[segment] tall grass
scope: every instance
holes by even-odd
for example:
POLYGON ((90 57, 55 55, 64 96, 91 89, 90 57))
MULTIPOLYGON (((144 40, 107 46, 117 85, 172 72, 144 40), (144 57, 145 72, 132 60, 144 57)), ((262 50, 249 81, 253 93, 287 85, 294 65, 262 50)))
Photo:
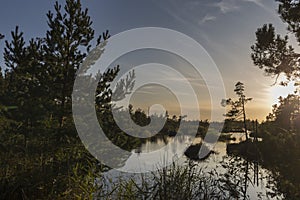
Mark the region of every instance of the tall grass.
POLYGON ((182 166, 174 164, 168 167, 160 169, 157 171, 150 174, 141 174, 137 176, 126 179, 118 179, 118 181, 113 183, 109 190, 105 190, 104 188, 109 188, 104 185, 107 183, 102 183, 97 193, 94 194, 93 199, 110 199, 133 200, 142 199, 173 200, 188 200, 201 199, 206 200, 229 199, 238 199, 241 195, 239 188, 231 187, 233 186, 215 171, 206 172, 191 162, 188 165, 182 166))

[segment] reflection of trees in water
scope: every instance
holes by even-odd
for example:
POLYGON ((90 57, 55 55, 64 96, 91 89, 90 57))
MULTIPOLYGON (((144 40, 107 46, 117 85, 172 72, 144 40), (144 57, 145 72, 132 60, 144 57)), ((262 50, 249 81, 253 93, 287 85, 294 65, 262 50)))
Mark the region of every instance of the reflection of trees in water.
POLYGON ((253 134, 254 138, 253 141, 248 140, 235 144, 227 144, 227 152, 231 157, 223 160, 222 165, 228 171, 224 174, 227 181, 234 180, 232 184, 234 185, 237 184, 240 189, 237 191, 241 191, 243 199, 247 199, 249 196, 249 187, 258 187, 265 184, 267 189, 265 194, 259 193, 257 196, 261 198, 266 197, 271 197, 280 196, 280 194, 275 186, 276 182, 266 171, 260 168, 259 165, 263 161, 261 153, 258 146, 260 144, 257 137, 258 133, 258 122, 253 122, 253 134))
MULTIPOLYGON (((240 198, 245 199, 249 199, 251 192, 251 188, 266 187, 265 193, 261 192, 257 192, 257 198, 262 199, 268 198, 281 199, 281 194, 278 190, 276 186, 276 180, 272 177, 271 172, 266 171, 260 167, 258 162, 245 160, 244 158, 236 156, 229 156, 225 157, 221 163, 222 167, 225 169, 225 173, 220 175, 221 176, 221 180, 227 183, 226 185, 236 189, 231 191, 239 191, 235 194, 231 194, 240 198)), ((229 190, 230 192, 230 188, 226 188, 229 190)))

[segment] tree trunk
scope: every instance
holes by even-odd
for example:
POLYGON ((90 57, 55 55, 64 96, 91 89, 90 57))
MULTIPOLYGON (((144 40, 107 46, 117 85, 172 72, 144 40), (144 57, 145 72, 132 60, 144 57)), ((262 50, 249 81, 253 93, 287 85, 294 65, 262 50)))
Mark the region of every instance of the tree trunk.
POLYGON ((247 131, 246 118, 245 105, 244 98, 242 98, 242 103, 243 115, 244 129, 246 137, 246 141, 248 141, 248 135, 247 131))

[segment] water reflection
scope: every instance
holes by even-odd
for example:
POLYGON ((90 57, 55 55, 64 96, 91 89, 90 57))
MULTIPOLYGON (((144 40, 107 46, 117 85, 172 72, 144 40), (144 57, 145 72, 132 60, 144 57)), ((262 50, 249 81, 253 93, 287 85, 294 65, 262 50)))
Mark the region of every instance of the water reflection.
MULTIPOLYGON (((238 189, 241 194, 236 195, 245 199, 283 199, 283 196, 277 194, 276 183, 271 172, 259 165, 259 162, 254 160, 250 161, 240 157, 227 153, 227 146, 231 144, 237 144, 245 139, 243 133, 230 133, 232 139, 224 141, 220 141, 215 144, 213 148, 213 152, 207 158, 198 160, 194 158, 190 158, 186 155, 174 159, 178 165, 185 165, 192 160, 196 164, 198 168, 208 173, 215 170, 219 179, 226 182, 227 188, 231 186, 238 189)), ((172 144, 165 154, 161 156, 161 161, 164 162, 164 156, 172 155, 177 148, 183 148, 188 149, 188 144, 192 144, 192 146, 202 145, 202 139, 199 137, 193 139, 189 136, 175 137, 162 136, 148 140, 137 149, 132 150, 132 154, 126 162, 123 168, 128 169, 136 167, 142 167, 131 161, 138 159, 140 153, 155 151, 163 147, 168 143, 172 143, 172 144)), ((105 177, 112 179, 122 176, 124 179, 124 174, 115 170, 111 170, 105 174, 105 177)), ((152 158, 150 157, 140 161, 139 165, 147 165, 152 158)), ((131 178, 139 175, 130 175, 131 178)), ((230 191, 230 187, 226 189, 230 191)), ((157 167, 156 165, 151 167, 157 167)))

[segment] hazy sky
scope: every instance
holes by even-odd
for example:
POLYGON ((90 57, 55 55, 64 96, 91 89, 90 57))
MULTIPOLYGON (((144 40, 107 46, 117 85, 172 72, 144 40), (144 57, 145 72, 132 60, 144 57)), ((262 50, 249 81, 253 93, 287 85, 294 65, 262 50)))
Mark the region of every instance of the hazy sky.
MULTIPOLYGON (((274 80, 263 75, 263 72, 253 65, 250 56, 250 47, 255 41, 255 31, 265 23, 273 23, 279 33, 287 33, 285 24, 282 23, 276 11, 278 5, 272 0, 185 0, 150 0, 146 1, 132 0, 112 0, 108 1, 100 0, 90 0, 86 1, 82 1, 83 5, 89 9, 89 13, 93 21, 93 26, 97 34, 108 29, 112 35, 129 29, 141 27, 163 27, 173 29, 181 32, 193 38, 201 44, 211 56, 219 68, 224 80, 228 97, 234 96, 233 92, 234 84, 238 81, 244 82, 246 87, 246 96, 253 97, 253 101, 248 104, 248 113, 250 118, 264 119, 267 114, 271 111, 271 105, 275 103, 278 96, 285 95, 289 92, 286 88, 270 87, 274 80)), ((44 36, 47 29, 46 14, 49 9, 53 9, 54 1, 30 0, 32 1, 2 0, 0 10, 0 21, 1 27, 0 32, 6 36, 6 39, 10 39, 10 32, 17 25, 19 25, 27 40, 32 37, 40 37, 44 36)), ((4 41, 0 43, 0 53, 3 53, 4 41)), ((3 67, 3 60, 1 56, 0 62, 3 67)))

